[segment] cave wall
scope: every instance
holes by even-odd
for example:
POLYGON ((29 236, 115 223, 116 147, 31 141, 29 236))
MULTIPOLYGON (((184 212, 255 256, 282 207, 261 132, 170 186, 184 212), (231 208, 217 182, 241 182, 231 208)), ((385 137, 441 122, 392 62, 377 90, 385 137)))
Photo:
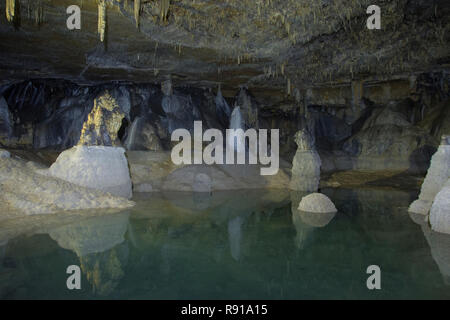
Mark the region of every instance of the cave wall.
POLYGON ((187 86, 173 87, 170 79, 160 84, 139 84, 119 82, 112 82, 94 85, 83 85, 68 81, 41 79, 18 82, 0 87, 0 142, 3 147, 14 148, 64 150, 78 143, 82 126, 93 106, 94 99, 104 91, 109 91, 116 100, 125 116, 118 134, 122 144, 128 150, 140 150, 167 151, 171 149, 170 135, 176 128, 185 128, 192 131, 194 120, 203 120, 203 129, 216 128, 223 131, 228 128, 230 112, 236 104, 241 107, 247 128, 280 129, 280 152, 282 157, 290 163, 296 150, 294 138, 296 131, 306 127, 311 131, 322 158, 324 171, 355 169, 377 169, 410 170, 421 173, 426 172, 430 158, 438 146, 441 135, 449 133, 450 119, 449 98, 449 74, 443 72, 422 74, 412 79, 398 79, 377 83, 351 83, 347 86, 311 88, 295 97, 280 96, 267 100, 243 86, 231 97, 224 98, 220 90, 187 86))

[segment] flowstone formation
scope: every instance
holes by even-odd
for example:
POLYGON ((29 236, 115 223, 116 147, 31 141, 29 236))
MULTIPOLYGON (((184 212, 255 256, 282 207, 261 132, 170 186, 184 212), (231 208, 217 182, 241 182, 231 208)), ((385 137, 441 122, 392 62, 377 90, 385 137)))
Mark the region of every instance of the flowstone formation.
POLYGON ((118 132, 122 125, 122 121, 125 116, 115 99, 111 96, 109 92, 105 92, 104 94, 95 99, 93 108, 83 126, 80 139, 77 145, 104 146, 122 146, 118 137, 118 132))
POLYGON ((52 176, 57 177, 81 186, 104 191, 120 197, 131 198, 132 194, 132 187, 127 160, 125 156, 125 149, 115 146, 120 145, 120 141, 117 136, 119 130, 122 124, 122 120, 125 116, 114 98, 107 92, 95 99, 94 107, 88 117, 83 127, 78 145, 61 153, 54 164, 49 168, 48 173, 52 176))
MULTIPOLYGON (((437 151, 433 156, 431 160, 431 164, 421 188, 421 191, 418 199, 411 204, 408 211, 415 213, 418 213, 426 215, 428 214, 435 198, 438 193, 444 186, 447 182, 450 176, 450 136, 445 135, 442 137, 441 144, 437 151)), ((438 214, 436 209, 435 214, 440 215, 444 213, 442 211, 438 214)))
POLYGON ((313 139, 307 129, 302 129, 296 133, 295 138, 298 147, 292 163, 292 173, 290 185, 290 189, 301 191, 314 192, 318 190, 320 175, 321 159, 315 148, 315 144, 313 139))

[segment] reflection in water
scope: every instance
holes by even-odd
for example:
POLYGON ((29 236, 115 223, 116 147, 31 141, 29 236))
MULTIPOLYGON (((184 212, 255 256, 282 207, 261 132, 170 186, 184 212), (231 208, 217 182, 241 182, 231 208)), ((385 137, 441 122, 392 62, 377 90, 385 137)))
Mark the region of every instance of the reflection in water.
POLYGON ((93 293, 102 296, 108 295, 113 292, 120 280, 124 275, 123 267, 127 264, 128 256, 128 247, 125 242, 124 236, 127 229, 129 218, 129 213, 120 213, 118 214, 95 217, 59 227, 49 231, 50 237, 56 241, 60 247, 74 251, 79 258, 82 270, 92 287, 93 293))
POLYGON ((301 250, 305 249, 308 245, 308 242, 316 228, 322 228, 328 225, 334 217, 335 217, 336 213, 320 213, 308 212, 302 211, 297 209, 301 200, 307 193, 301 192, 291 192, 290 196, 291 198, 291 204, 292 220, 296 230, 295 243, 297 248, 301 250))
POLYGON ((228 231, 231 254, 234 260, 239 261, 241 252, 241 244, 242 230, 243 218, 239 216, 238 216, 228 222, 228 231))
POLYGON ((6 248, 8 241, 5 241, 0 243, 0 269, 3 263, 4 255, 5 257, 6 248))
POLYGON ((432 257, 438 266, 441 273, 446 284, 450 287, 450 235, 436 232, 432 231, 426 220, 423 215, 419 214, 410 213, 411 219, 415 222, 420 225, 423 233, 431 250, 432 257))
POLYGON ((449 239, 414 224, 407 213, 408 206, 415 194, 393 191, 328 189, 321 191, 332 199, 339 211, 336 215, 299 212, 297 208, 303 193, 251 191, 219 192, 199 196, 189 193, 157 193, 136 197, 137 205, 128 212, 97 215, 90 212, 83 216, 59 215, 36 216, 21 220, 0 222, 0 240, 9 244, 0 248, 0 299, 35 298, 71 298, 84 299, 104 297, 111 298, 152 299, 297 299, 336 298, 340 299, 419 298, 450 298, 450 287, 443 282, 443 276, 448 282, 449 272, 449 239), (67 265, 80 264, 83 272, 82 290, 76 292, 65 289, 67 265), (383 290, 376 292, 368 291, 366 285, 366 267, 372 264, 380 265, 383 277, 383 290))

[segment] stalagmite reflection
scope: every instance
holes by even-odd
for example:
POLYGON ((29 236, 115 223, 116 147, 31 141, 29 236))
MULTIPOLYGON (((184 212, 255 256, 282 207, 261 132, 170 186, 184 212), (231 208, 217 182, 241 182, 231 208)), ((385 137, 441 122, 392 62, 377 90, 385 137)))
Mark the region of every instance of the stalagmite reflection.
POLYGON ((439 269, 444 281, 446 285, 450 286, 450 235, 436 232, 432 231, 426 220, 422 214, 410 213, 409 214, 413 221, 421 226, 422 231, 431 250, 431 254, 439 269))
POLYGON ((297 209, 299 204, 300 200, 304 194, 299 192, 291 192, 291 204, 292 220, 294 224, 296 230, 295 243, 298 249, 302 250, 306 248, 313 234, 315 229, 324 227, 328 225, 334 217, 335 217, 336 213, 316 213, 301 211, 297 209))
POLYGON ((128 261, 129 248, 124 238, 126 232, 129 224, 129 213, 120 213, 118 214, 98 217, 87 219, 67 225, 56 228, 49 231, 50 237, 56 241, 60 247, 74 251, 79 258, 82 271, 92 286, 93 293, 101 296, 105 296, 112 293, 124 275, 124 267, 128 261))
POLYGON ((234 260, 239 261, 241 256, 241 248, 242 230, 242 226, 244 221, 242 217, 239 216, 229 220, 228 225, 228 229, 229 241, 231 256, 232 256, 234 260))

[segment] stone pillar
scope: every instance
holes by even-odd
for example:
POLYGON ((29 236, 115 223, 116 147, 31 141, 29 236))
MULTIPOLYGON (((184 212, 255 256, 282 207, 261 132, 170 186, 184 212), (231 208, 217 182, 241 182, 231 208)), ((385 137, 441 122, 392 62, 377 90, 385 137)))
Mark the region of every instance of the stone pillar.
POLYGON ((125 156, 125 151, 121 146, 117 134, 122 124, 122 120, 125 116, 114 98, 107 91, 104 94, 97 97, 94 103, 94 107, 83 125, 83 127, 78 145, 61 153, 56 160, 48 170, 50 175, 70 182, 81 186, 108 192, 114 195, 127 198, 131 198, 132 194, 132 187, 127 160, 125 156))
POLYGON ((298 148, 295 156, 293 160, 292 173, 290 185, 290 189, 299 191, 314 192, 318 190, 320 178, 320 170, 321 162, 320 157, 315 148, 314 141, 308 130, 304 128, 296 133, 295 138, 298 148))
POLYGON ((445 185, 450 177, 450 135, 444 135, 441 140, 441 144, 431 160, 430 168, 429 168, 425 179, 421 188, 419 199, 413 202, 409 208, 409 212, 418 213, 426 215, 430 211, 433 201, 438 193, 445 185))

